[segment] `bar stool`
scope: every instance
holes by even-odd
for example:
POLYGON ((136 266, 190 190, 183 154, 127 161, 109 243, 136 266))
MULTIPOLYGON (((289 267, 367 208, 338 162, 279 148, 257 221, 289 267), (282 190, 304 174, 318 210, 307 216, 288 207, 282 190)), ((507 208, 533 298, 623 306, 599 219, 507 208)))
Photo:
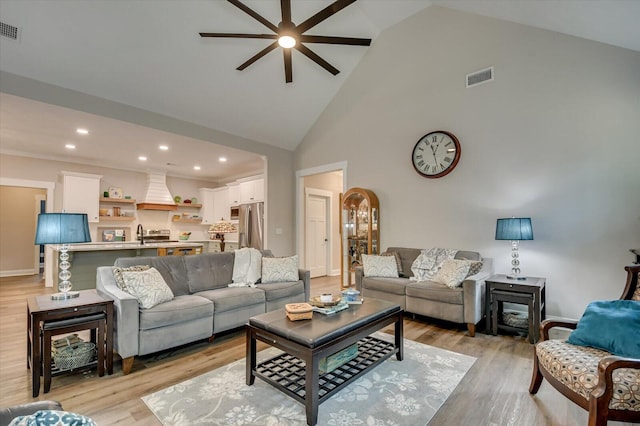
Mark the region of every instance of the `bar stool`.
POLYGON ((51 345, 52 337, 58 335, 71 333, 84 330, 91 329, 91 341, 96 344, 97 352, 97 362, 98 376, 103 377, 105 368, 105 345, 106 315, 102 313, 55 321, 44 321, 41 329, 42 343, 41 345, 43 353, 41 358, 43 361, 44 394, 50 391, 52 373, 51 368, 51 356, 52 358, 51 345))

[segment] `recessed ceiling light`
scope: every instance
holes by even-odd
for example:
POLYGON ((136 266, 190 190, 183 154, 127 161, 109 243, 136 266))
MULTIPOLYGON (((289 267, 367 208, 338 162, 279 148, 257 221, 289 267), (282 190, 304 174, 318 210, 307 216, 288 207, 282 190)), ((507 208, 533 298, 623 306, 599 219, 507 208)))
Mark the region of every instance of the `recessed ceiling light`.
POLYGON ((219 162, 226 162, 227 160, 227 158, 225 157, 219 157, 219 162))
POLYGON ((201 168, 201 167, 197 165, 192 168, 195 170, 200 170, 201 168))
POLYGON ((73 144, 66 144, 65 147, 66 148, 71 150, 76 149, 76 146, 73 144))
POLYGON ((138 160, 143 161, 147 161, 147 157, 145 156, 140 156, 139 155, 138 160))
POLYGON ((169 147, 166 145, 161 145, 160 144, 159 149, 165 151, 169 150, 169 147))
POLYGON ((90 133, 89 132, 87 129, 81 128, 77 128, 76 131, 79 135, 80 134, 86 135, 90 133))

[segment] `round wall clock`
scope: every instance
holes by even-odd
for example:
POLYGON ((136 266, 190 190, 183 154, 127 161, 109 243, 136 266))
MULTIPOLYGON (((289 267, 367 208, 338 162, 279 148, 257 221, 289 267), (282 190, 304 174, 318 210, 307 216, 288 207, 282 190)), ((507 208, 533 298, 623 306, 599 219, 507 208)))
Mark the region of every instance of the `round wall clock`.
POLYGON ((416 144, 412 153, 412 162, 413 166, 418 173, 424 177, 429 178, 439 178, 447 175, 455 168, 460 158, 461 152, 460 144, 457 138, 451 133, 444 131, 433 131, 420 138, 416 144))

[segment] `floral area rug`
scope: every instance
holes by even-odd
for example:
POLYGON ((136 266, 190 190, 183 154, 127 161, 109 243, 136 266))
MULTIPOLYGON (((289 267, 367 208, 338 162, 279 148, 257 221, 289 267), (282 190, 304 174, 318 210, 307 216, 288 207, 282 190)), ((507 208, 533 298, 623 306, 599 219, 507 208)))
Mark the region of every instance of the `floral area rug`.
MULTIPOLYGON (((385 425, 426 425, 446 400, 476 360, 472 357, 440 349, 404 339, 404 360, 398 362, 394 355, 319 405, 318 425, 385 425)), ((245 382, 245 360, 243 359, 202 375, 141 398, 163 425, 242 425, 291 426, 306 425, 305 407, 257 377, 253 386, 247 386, 245 382)), ((281 353, 276 348, 270 348, 258 353, 258 363, 281 353)), ((392 341, 393 337, 383 333, 374 333, 376 338, 392 341)))

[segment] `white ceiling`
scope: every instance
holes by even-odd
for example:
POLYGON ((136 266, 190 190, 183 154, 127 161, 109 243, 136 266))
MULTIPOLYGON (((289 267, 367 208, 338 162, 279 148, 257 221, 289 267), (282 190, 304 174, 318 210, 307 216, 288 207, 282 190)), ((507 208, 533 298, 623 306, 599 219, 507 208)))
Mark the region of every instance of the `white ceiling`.
MULTIPOLYGON (((0 38, 0 69, 5 71, 136 107, 290 150, 296 147, 368 49, 364 47, 329 45, 308 46, 342 72, 335 77, 296 51, 293 55, 293 83, 285 84, 282 56, 278 48, 241 72, 234 69, 267 45, 268 40, 228 39, 200 39, 198 32, 232 32, 269 33, 264 26, 225 0, 114 1, 110 0, 1 0, 0 21, 22 28, 21 39, 15 42, 0 38)), ((254 167, 262 161, 256 156, 126 123, 35 102, 3 94, 0 98, 0 152, 24 152, 74 161, 133 169, 166 167, 167 162, 176 163, 167 170, 169 174, 220 179, 226 176, 247 174, 242 165, 254 167), (214 160, 221 155, 239 159, 238 163, 221 166, 214 160), (80 138, 73 132, 81 124, 91 129, 90 137, 80 138), (208 159, 209 169, 195 172, 191 168, 199 159, 208 159), (71 154, 61 146, 71 139, 77 141, 78 148, 71 154), (173 146, 168 153, 159 153, 156 146, 164 140, 173 146), (135 159, 142 154, 149 155, 150 163, 142 165, 135 159)), ((556 31, 640 51, 640 0, 360 0, 310 30, 308 34, 362 37, 377 38, 385 29, 434 4, 556 31)), ((330 4, 330 0, 292 0, 292 18, 298 23, 330 4)), ((244 0, 247 5, 275 24, 280 21, 279 0, 244 0)))

